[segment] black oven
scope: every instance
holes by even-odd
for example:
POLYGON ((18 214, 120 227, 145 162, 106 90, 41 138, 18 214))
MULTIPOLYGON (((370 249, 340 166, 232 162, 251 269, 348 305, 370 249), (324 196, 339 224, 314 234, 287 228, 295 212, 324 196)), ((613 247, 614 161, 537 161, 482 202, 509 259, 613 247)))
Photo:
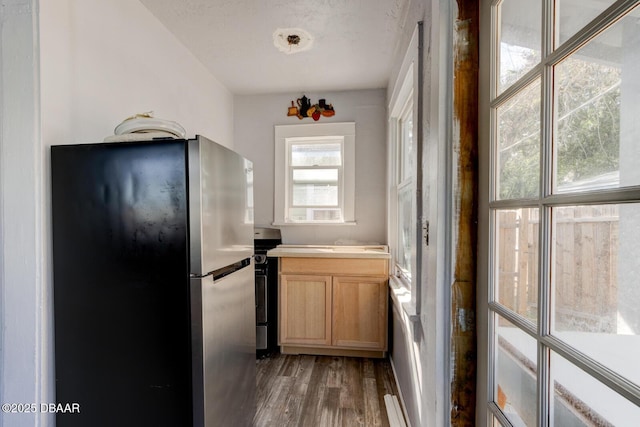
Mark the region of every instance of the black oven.
POLYGON ((277 319, 278 281, 278 258, 267 257, 266 252, 282 243, 279 229, 267 228, 255 228, 254 246, 255 250, 255 275, 256 297, 256 337, 257 357, 266 357, 278 351, 277 338, 277 319))

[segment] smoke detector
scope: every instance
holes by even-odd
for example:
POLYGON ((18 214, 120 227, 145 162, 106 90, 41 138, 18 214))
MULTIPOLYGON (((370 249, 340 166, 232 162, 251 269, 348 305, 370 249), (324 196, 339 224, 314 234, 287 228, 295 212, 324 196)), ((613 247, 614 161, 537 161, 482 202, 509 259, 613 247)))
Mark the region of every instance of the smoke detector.
POLYGON ((282 52, 286 54, 292 54, 301 52, 311 49, 313 42, 313 37, 306 31, 299 28, 283 28, 285 29, 278 28, 273 34, 273 38, 275 47, 282 52))

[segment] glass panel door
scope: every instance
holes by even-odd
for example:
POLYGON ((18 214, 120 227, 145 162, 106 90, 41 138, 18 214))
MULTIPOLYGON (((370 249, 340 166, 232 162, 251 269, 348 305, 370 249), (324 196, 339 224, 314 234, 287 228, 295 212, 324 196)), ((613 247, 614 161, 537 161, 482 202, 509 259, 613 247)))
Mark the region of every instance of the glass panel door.
POLYGON ((488 382, 487 420, 491 425, 576 426, 637 425, 640 418, 640 369, 636 366, 640 348, 640 118, 640 7, 637 1, 506 0, 490 2, 492 37, 491 81, 496 83, 490 102, 491 131, 489 233, 486 245, 489 251, 487 378, 488 382))

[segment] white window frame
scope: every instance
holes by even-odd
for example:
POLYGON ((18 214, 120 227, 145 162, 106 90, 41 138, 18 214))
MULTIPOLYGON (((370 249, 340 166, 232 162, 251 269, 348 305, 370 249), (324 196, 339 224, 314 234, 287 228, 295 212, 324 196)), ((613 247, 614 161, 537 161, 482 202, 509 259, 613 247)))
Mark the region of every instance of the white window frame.
POLYGON ((389 114, 388 155, 388 240, 394 264, 390 280, 394 297, 397 298, 412 321, 418 320, 421 312, 422 287, 422 214, 422 144, 422 113, 419 100, 422 92, 422 52, 423 25, 420 21, 415 29, 406 52, 393 88, 388 108, 389 114), (404 272, 397 265, 399 235, 398 206, 399 197, 398 188, 401 171, 400 163, 402 156, 400 152, 400 121, 409 101, 412 105, 414 153, 412 160, 414 173, 411 185, 414 196, 411 218, 411 234, 414 238, 411 250, 411 272, 404 272))
MULTIPOLYGON (((336 123, 295 125, 278 125, 274 127, 275 135, 275 158, 274 217, 273 225, 355 225, 355 122, 336 123), (291 145, 298 144, 326 143, 330 139, 340 141, 342 149, 342 162, 339 168, 338 189, 338 207, 341 211, 340 220, 314 220, 300 221, 293 220, 288 217, 289 208, 292 207, 292 199, 293 169, 299 169, 291 165, 291 145)), ((307 169, 315 168, 312 166, 307 169)))
MULTIPOLYGON (((416 201, 415 196, 416 172, 415 152, 409 164, 405 164, 405 144, 403 124, 410 116, 413 120, 415 115, 412 82, 413 70, 411 66, 405 80, 408 87, 400 96, 396 103, 400 108, 395 110, 398 116, 392 115, 391 119, 394 125, 395 131, 393 135, 395 148, 394 153, 394 161, 396 168, 396 173, 394 173, 392 185, 395 196, 393 201, 395 212, 395 240, 393 244, 394 273, 406 287, 411 288, 414 266, 417 261, 415 255, 415 246, 420 243, 413 240, 410 250, 410 270, 405 269, 400 259, 402 242, 401 231, 403 227, 400 213, 401 197, 402 193, 409 192, 413 197, 411 218, 410 235, 415 236, 416 201), (409 169, 409 175, 405 177, 406 170, 409 169)), ((416 145, 415 132, 412 131, 414 147, 416 145)))

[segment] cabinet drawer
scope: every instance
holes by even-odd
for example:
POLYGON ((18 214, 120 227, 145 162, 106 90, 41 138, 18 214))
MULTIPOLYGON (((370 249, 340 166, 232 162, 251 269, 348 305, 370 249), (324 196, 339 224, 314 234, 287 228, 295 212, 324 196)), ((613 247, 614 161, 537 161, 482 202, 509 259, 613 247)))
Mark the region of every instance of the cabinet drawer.
POLYGON ((386 277, 388 276, 388 260, 384 259, 350 258, 310 258, 302 257, 298 258, 290 257, 284 257, 280 259, 280 272, 284 274, 324 274, 348 276, 350 275, 359 276, 364 275, 386 277))

